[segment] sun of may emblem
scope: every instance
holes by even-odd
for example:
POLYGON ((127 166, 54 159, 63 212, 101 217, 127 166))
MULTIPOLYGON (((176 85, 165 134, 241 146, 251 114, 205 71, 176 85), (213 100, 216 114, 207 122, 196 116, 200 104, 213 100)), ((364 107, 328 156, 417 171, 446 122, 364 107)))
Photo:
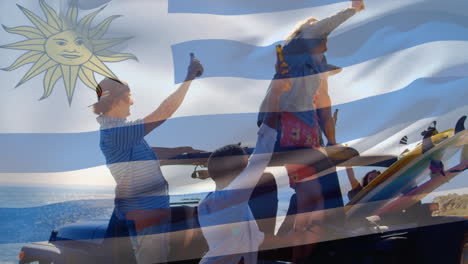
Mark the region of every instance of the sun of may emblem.
POLYGON ((11 65, 3 70, 11 71, 27 64, 34 63, 19 82, 17 87, 43 72, 45 72, 43 83, 44 91, 41 100, 48 97, 59 79, 63 78, 64 84, 68 98, 69 104, 71 104, 76 84, 78 78, 91 89, 96 90, 97 86, 94 73, 111 78, 118 78, 103 62, 117 62, 136 58, 133 54, 119 53, 108 49, 126 41, 131 38, 103 38, 113 20, 120 16, 110 16, 95 26, 91 25, 93 20, 104 7, 85 16, 78 21, 78 9, 74 0, 65 14, 58 13, 43 0, 38 0, 47 20, 44 20, 31 11, 19 5, 18 6, 35 27, 28 26, 10 27, 3 26, 7 32, 24 36, 28 39, 14 43, 2 46, 2 48, 22 50, 28 50, 11 65))

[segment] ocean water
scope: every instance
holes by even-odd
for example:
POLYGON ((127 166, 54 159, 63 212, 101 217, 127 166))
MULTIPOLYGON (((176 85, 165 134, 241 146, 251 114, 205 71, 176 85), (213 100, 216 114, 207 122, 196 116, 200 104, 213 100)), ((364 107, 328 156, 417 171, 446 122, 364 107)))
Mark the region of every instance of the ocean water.
POLYGON ((105 199, 114 199, 114 191, 113 187, 88 187, 82 186, 78 187, 61 185, 54 185, 52 186, 0 186, 0 208, 21 208, 41 206, 69 201, 79 200, 88 199, 86 200, 105 199))
MULTIPOLYGON (((0 263, 17 263, 20 250, 22 246, 33 241, 47 241, 52 230, 61 226, 81 221, 96 219, 109 219, 113 210, 114 187, 105 187, 101 188, 81 186, 77 187, 73 186, 0 186, 0 263)), ((171 195, 171 204, 186 203, 196 205, 207 193, 192 194, 171 195)), ((278 215, 285 215, 292 192, 288 189, 279 192, 279 201, 278 215)))
MULTIPOLYGON (((22 246, 33 241, 47 241, 52 230, 64 225, 86 220, 99 219, 110 219, 114 206, 114 187, 106 187, 98 188, 94 187, 72 186, 0 186, 0 263, 17 263, 20 250, 22 246)), ((278 207, 277 230, 287 212, 290 198, 293 192, 290 188, 284 185, 279 185, 278 196, 279 201, 278 207)), ((204 193, 195 193, 171 195, 170 199, 172 204, 188 203, 195 206, 208 193, 204 193)), ((445 194, 434 192, 430 200, 435 196, 445 194)), ((450 193, 455 192, 451 188, 450 193)), ((341 191, 345 193, 346 189, 341 191)))
POLYGON ((18 255, 22 246, 32 241, 44 241, 48 240, 51 231, 55 228, 82 220, 105 218, 109 218, 113 209, 113 204, 114 192, 112 187, 106 188, 63 186, 0 186, 0 263, 18 263, 18 255))

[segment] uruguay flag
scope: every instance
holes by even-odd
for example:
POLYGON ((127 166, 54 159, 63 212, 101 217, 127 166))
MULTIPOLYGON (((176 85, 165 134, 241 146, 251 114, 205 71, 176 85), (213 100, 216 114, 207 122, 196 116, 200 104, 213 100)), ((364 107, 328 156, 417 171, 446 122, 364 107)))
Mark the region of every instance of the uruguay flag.
MULTIPOLYGON (((204 66, 204 75, 193 82, 185 100, 175 116, 146 137, 150 145, 164 147, 186 146, 211 151, 223 145, 240 142, 247 147, 255 144, 257 113, 275 70, 275 45, 281 43, 297 23, 311 16, 323 19, 349 6, 351 2, 340 0, 160 0, 152 1, 134 0, 87 0, 68 1, 17 0, 17 5, 12 1, 1 1, 0 22, 5 28, 0 31, 1 79, 0 130, 0 185, 93 185, 106 186, 114 184, 99 148, 99 126, 89 106, 97 101, 93 85, 105 77, 116 77, 128 82, 135 100, 131 118, 143 117, 154 110, 183 80, 189 60, 189 53, 193 52, 204 66), (67 23, 75 23, 92 41, 92 50, 78 54, 83 61, 72 64, 56 57, 57 49, 50 46, 48 40, 67 31, 67 23)), ((459 0, 431 0, 403 1, 367 0, 366 9, 348 20, 329 36, 327 58, 329 63, 343 67, 343 72, 329 79, 329 90, 333 109, 339 109, 339 120, 336 127, 337 141, 356 149, 362 154, 378 154, 399 155, 403 150, 398 141, 406 135, 410 146, 420 140, 420 133, 435 120, 441 130, 452 128, 458 118, 468 113, 468 16, 468 2, 459 0)), ((170 166, 162 168, 169 183, 171 193, 186 194, 202 193, 213 189, 213 183, 189 179, 193 168, 170 166)), ((285 169, 273 169, 279 185, 289 194, 285 169)), ((468 181, 460 177, 442 190, 467 189, 468 181)), ((339 174, 343 192, 349 188, 346 178, 339 174)), ((0 220, 12 225, 16 219, 0 216, 0 220)), ((0 208, 21 207, 5 204, 0 199, 0 208)), ((12 238, 21 231, 8 230, 12 238)), ((41 240, 33 237, 18 242, 41 240)), ((68 41, 66 33, 61 39, 68 41)), ((14 241, 5 239, 4 244, 14 241)))

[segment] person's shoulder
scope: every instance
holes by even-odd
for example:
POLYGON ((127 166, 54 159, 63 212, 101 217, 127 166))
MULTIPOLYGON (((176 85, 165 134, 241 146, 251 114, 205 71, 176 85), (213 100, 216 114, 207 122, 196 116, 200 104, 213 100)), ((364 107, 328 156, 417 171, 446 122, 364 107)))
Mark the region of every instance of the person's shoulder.
POLYGON ((124 123, 130 125, 141 125, 145 123, 144 119, 143 118, 139 118, 137 119, 133 119, 129 120, 125 119, 124 123))
POLYGON ((213 192, 212 192, 208 194, 207 195, 204 199, 202 199, 198 205, 198 216, 201 217, 208 215, 209 215, 212 210, 213 204, 214 203, 216 202, 213 195, 213 192))
POLYGON ((102 128, 115 128, 132 126, 143 125, 144 123, 144 119, 140 118, 138 119, 130 120, 126 118, 118 118, 106 116, 101 115, 96 118, 97 122, 101 125, 102 128))
POLYGON ((210 201, 214 199, 214 198, 213 194, 216 192, 211 192, 209 193, 200 201, 199 206, 204 205, 202 206, 207 206, 205 205, 209 204, 210 201))
POLYGON ((275 186, 277 185, 276 180, 273 174, 266 172, 268 173, 263 173, 259 181, 258 185, 267 186, 275 186))

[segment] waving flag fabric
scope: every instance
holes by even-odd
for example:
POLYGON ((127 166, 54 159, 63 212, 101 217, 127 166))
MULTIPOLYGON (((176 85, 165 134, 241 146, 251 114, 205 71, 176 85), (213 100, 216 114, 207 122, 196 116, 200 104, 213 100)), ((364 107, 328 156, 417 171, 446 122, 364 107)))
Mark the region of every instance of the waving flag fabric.
MULTIPOLYGON (((180 142, 209 150, 231 141, 225 136, 215 136, 207 140, 201 136, 219 134, 215 120, 226 119, 226 123, 236 123, 230 135, 245 142, 253 141, 254 117, 274 70, 275 57, 274 48, 294 26, 298 22, 312 15, 322 19, 348 6, 349 2, 331 1, 297 1, 287 6, 281 1, 267 5, 265 0, 255 4, 251 1, 206 1, 195 6, 188 1, 176 0, 147 2, 109 1, 78 1, 78 19, 102 7, 94 22, 113 18, 105 38, 133 37, 132 39, 113 47, 113 51, 124 54, 134 54, 140 61, 128 60, 106 63, 108 69, 120 78, 129 82, 136 100, 133 116, 142 116, 150 111, 183 79, 188 61, 188 53, 194 52, 205 66, 205 73, 192 90, 178 114, 184 118, 166 124, 159 135, 149 135, 154 144, 176 145, 180 142), (205 132, 183 133, 185 122, 201 125, 195 129, 189 125, 185 129, 205 132), (234 118, 228 114, 241 114, 234 118), (142 8, 153 11, 141 12, 142 8), (170 131, 177 131, 177 137, 170 131)), ((387 131, 379 141, 396 141, 392 145, 397 146, 396 138, 387 137, 397 131, 411 135, 439 117, 449 115, 438 123, 448 128, 466 108, 466 56, 467 20, 461 9, 465 2, 449 1, 442 6, 438 1, 398 2, 386 3, 376 0, 366 3, 367 10, 356 15, 336 30, 329 39, 328 61, 345 68, 342 74, 330 79, 330 92, 333 104, 342 111, 337 130, 338 141, 343 142, 364 138, 387 131), (417 122, 417 128, 408 124, 417 122), (402 131, 403 126, 412 131, 402 131)), ((12 90, 26 70, 26 66, 13 71, 0 72, 4 85, 3 119, 0 140, 6 150, 1 154, 5 162, 0 165, 0 172, 38 172, 75 170, 103 165, 103 159, 97 147, 98 136, 96 123, 90 110, 84 107, 96 101, 93 90, 83 89, 87 84, 77 79, 75 100, 70 107, 63 104, 64 85, 60 79, 49 99, 38 102, 44 88, 40 76, 33 78, 16 89, 12 90), (68 148, 71 154, 62 155, 68 148)), ((32 24, 14 4, 1 3, 5 14, 2 23, 9 27, 32 24)), ((6 68, 22 52, 2 48, 3 62, 6 68)), ((38 1, 26 1, 25 6, 40 16, 42 12, 38 1)), ((5 45, 19 40, 19 36, 3 31, 2 38, 5 45)), ((67 10, 68 1, 47 3, 57 10, 67 10)), ((369 145, 363 142, 355 148, 365 151, 369 145)), ((98 80, 103 77, 95 70, 94 76, 98 80)), ((391 153, 394 149, 379 149, 391 153)), ((410 142, 419 139, 410 136, 410 142)))
MULTIPOLYGON (((67 14, 72 1, 17 0, 0 2, 0 22, 5 28, 0 31, 1 81, 0 98, 0 183, 14 183, 13 174, 21 184, 40 172, 46 185, 50 172, 63 177, 60 183, 74 183, 77 179, 68 178, 70 171, 103 172, 105 161, 99 149, 99 131, 95 116, 88 106, 96 102, 96 93, 92 86, 105 77, 116 77, 128 82, 135 100, 131 116, 142 117, 155 109, 184 79, 189 61, 189 53, 193 52, 204 66, 204 75, 193 83, 183 104, 174 117, 147 137, 150 145, 167 147, 186 146, 210 151, 225 144, 240 142, 253 147, 257 129, 256 125, 257 111, 274 74, 275 45, 280 44, 297 23, 311 16, 322 19, 350 6, 350 1, 334 0, 303 1, 299 0, 159 0, 155 1, 131 0, 77 0, 76 8, 67 14), (45 45, 51 34, 66 32, 66 27, 58 27, 60 13, 79 22, 94 40, 89 64, 70 65, 54 59, 45 45), (57 32, 43 33, 54 28, 57 32)), ((332 33, 328 40, 327 62, 343 67, 343 72, 330 78, 329 91, 334 109, 341 110, 337 128, 337 141, 355 148, 362 154, 400 154, 399 140, 405 135, 409 145, 421 139, 420 132, 436 120, 440 130, 452 128, 459 117, 468 113, 468 2, 460 0, 428 0, 408 1, 367 0, 365 11, 355 15, 332 33)), ((190 188, 190 184, 165 173, 174 186, 190 188)), ((465 179, 457 188, 468 187, 465 179)))

